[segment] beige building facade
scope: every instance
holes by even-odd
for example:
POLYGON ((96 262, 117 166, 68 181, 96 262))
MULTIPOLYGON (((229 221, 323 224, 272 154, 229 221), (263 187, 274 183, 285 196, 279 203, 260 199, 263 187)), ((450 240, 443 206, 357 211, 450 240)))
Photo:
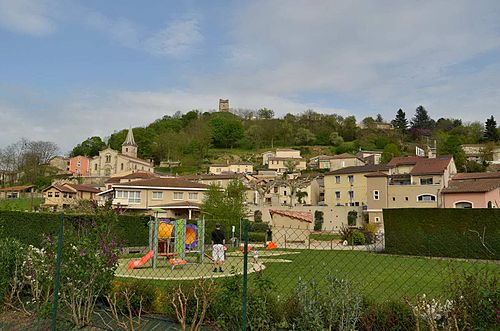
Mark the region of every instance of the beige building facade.
POLYGON ((80 200, 97 201, 97 195, 101 190, 91 186, 69 183, 61 183, 59 184, 54 184, 48 187, 43 190, 44 202, 43 207, 57 209, 63 209, 78 204, 80 200))
POLYGON ((239 163, 220 164, 216 164, 210 165, 209 170, 209 174, 217 174, 215 175, 226 173, 253 173, 254 169, 252 163, 244 162, 237 162, 239 163))
POLYGON ((105 149, 99 152, 99 155, 91 159, 90 164, 90 177, 109 177, 139 171, 154 172, 154 167, 151 162, 137 158, 137 145, 135 142, 132 129, 129 129, 126 139, 122 145, 122 151, 121 153, 108 147, 105 149))

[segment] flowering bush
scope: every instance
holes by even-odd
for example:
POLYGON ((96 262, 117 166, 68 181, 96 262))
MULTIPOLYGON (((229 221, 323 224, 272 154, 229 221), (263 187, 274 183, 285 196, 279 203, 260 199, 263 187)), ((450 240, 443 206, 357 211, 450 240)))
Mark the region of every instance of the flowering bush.
POLYGON ((21 273, 22 264, 24 260, 25 246, 17 240, 10 238, 5 238, 0 240, 0 260, 2 263, 0 270, 0 308, 4 303, 12 304, 13 299, 17 296, 18 289, 21 285, 22 280, 21 273))

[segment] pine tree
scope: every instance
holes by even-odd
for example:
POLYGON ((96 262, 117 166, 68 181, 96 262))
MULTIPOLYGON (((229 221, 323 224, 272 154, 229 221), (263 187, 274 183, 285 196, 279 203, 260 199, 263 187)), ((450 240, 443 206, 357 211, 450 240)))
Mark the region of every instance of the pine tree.
POLYGON ((403 134, 407 133, 408 125, 408 120, 406 119, 406 115, 404 111, 400 108, 397 112, 395 119, 392 122, 392 124, 396 130, 403 134))
POLYGON ((384 122, 383 118, 381 114, 377 114, 376 119, 375 121, 379 123, 383 123, 384 122))
POLYGON ((497 124, 493 116, 493 115, 488 119, 486 120, 485 127, 485 131, 484 135, 486 140, 495 142, 499 140, 500 138, 499 133, 497 128, 497 124))
POLYGON ((416 108, 416 112, 414 117, 412 118, 411 123, 411 128, 414 129, 432 129, 434 124, 434 121, 429 117, 427 110, 421 105, 416 108))

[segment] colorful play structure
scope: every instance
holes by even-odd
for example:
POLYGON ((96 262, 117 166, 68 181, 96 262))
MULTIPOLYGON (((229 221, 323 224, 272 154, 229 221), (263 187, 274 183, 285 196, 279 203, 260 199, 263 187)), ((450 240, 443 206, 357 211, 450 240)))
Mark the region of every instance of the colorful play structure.
POLYGON ((153 217, 149 223, 149 252, 140 259, 133 260, 128 263, 128 269, 133 269, 145 265, 148 261, 152 260, 152 268, 156 270, 158 262, 158 258, 165 258, 173 269, 177 266, 182 266, 192 263, 203 263, 206 255, 204 251, 205 241, 205 223, 204 219, 197 220, 197 224, 188 224, 185 219, 172 220, 153 217), (191 258, 192 254, 196 255, 195 259, 191 258), (190 259, 188 261, 188 254, 190 259))

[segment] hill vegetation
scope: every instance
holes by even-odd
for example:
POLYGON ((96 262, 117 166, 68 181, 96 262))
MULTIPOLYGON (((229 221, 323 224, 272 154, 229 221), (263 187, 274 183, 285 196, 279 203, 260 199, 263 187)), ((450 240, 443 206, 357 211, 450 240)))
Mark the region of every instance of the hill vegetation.
MULTIPOLYGON (((335 114, 321 114, 309 109, 300 115, 288 114, 281 118, 275 118, 273 110, 263 108, 256 111, 246 110, 236 110, 231 113, 219 112, 202 112, 195 110, 183 114, 179 112, 172 116, 167 115, 144 127, 133 128, 135 139, 139 146, 139 155, 144 158, 152 158, 158 163, 163 160, 180 160, 184 166, 196 167, 218 159, 229 149, 233 155, 238 155, 250 162, 257 152, 276 147, 294 147, 302 150, 304 154, 315 154, 311 149, 318 149, 322 152, 334 153, 355 152, 359 150, 384 150, 383 160, 387 161, 394 156, 413 153, 415 145, 436 143, 439 154, 452 154, 461 170, 483 170, 483 164, 467 164, 461 145, 488 142, 496 143, 499 139, 499 131, 493 116, 487 119, 486 126, 479 122, 463 123, 461 119, 441 118, 434 120, 423 106, 417 106, 413 117, 409 119, 406 113, 400 109, 396 112, 394 120, 386 121, 380 116, 364 118, 359 126, 354 116, 345 117, 335 114), (393 129, 388 129, 388 123, 392 123, 393 129)), ((90 137, 73 149, 72 155, 80 155, 95 156, 107 143, 100 137, 90 137)), ((109 135, 107 142, 113 149, 119 150, 126 136, 126 129, 109 135)))

